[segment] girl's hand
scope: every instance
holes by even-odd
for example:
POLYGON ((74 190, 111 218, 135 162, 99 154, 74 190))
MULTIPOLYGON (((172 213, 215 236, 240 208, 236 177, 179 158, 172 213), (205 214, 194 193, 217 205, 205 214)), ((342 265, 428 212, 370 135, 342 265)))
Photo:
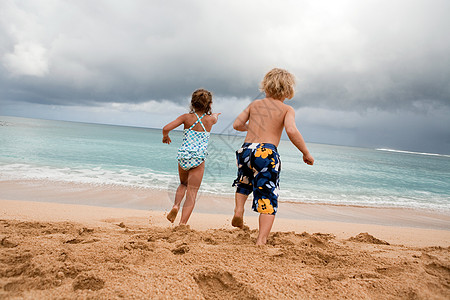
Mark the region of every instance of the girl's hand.
POLYGON ((169 136, 167 135, 168 136, 163 136, 162 142, 168 144, 172 143, 171 142, 171 140, 169 136))
POLYGON ((217 120, 218 120, 218 116, 222 113, 212 113, 212 116, 217 120))
POLYGON ((311 165, 313 165, 314 162, 314 158, 308 153, 307 155, 303 155, 303 160, 306 164, 311 165))

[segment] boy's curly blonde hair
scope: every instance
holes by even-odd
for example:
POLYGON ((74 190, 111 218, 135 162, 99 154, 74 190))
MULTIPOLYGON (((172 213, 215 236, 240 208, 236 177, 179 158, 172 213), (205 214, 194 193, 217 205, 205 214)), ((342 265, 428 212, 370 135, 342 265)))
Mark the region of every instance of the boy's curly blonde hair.
POLYGON ((284 100, 285 98, 290 99, 294 96, 295 92, 294 88, 295 86, 295 79, 294 75, 290 73, 286 70, 278 68, 274 68, 267 73, 262 81, 260 85, 260 90, 266 93, 266 96, 269 97, 280 100, 284 100))
POLYGON ((211 114, 212 94, 208 91, 204 89, 199 89, 193 92, 191 101, 190 110, 191 113, 198 112, 203 112, 209 115, 211 114))

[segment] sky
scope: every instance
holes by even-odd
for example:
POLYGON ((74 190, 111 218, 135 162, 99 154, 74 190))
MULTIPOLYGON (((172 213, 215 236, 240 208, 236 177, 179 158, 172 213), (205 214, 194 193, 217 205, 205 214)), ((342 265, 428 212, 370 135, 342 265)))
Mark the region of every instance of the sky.
POLYGON ((450 0, 362 0, 228 1, 80 0, 75 1, 57 0, 1 0, 0 5, 0 115, 100 123, 157 128, 161 128, 181 114, 187 112, 192 92, 201 87, 213 92, 213 111, 223 113, 213 132, 232 134, 231 122, 255 98, 262 97, 258 86, 267 71, 275 67, 287 69, 296 76, 296 96, 285 102, 295 108, 297 126, 307 142, 450 154, 450 0))

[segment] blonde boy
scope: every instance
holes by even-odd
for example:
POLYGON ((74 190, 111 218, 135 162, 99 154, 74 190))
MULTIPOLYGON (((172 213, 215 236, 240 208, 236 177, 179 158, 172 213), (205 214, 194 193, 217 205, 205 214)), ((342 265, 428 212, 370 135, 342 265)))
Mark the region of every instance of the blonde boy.
POLYGON ((281 163, 277 148, 284 127, 290 140, 303 154, 303 160, 306 164, 313 165, 314 159, 310 154, 302 136, 295 125, 295 110, 283 102, 287 99, 291 99, 294 95, 295 77, 286 70, 275 68, 268 72, 261 83, 261 90, 265 92, 266 98, 253 101, 235 120, 233 126, 235 130, 248 132, 241 148, 236 153, 238 168, 238 175, 232 186, 236 186, 234 217, 231 224, 235 227, 243 227, 244 204, 249 194, 253 193, 253 210, 260 213, 259 222, 259 232, 256 243, 258 246, 266 243, 273 224, 278 205, 279 176, 281 169, 281 163))

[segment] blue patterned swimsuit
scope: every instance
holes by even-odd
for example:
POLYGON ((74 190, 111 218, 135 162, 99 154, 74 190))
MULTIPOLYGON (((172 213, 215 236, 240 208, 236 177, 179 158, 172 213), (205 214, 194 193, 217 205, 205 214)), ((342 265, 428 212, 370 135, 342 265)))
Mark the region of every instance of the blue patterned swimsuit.
POLYGON ((188 170, 194 168, 198 166, 205 161, 206 157, 208 154, 207 150, 210 133, 211 132, 207 132, 201 120, 206 114, 206 113, 200 117, 195 113, 197 117, 197 121, 189 128, 184 130, 183 142, 181 146, 178 151, 177 158, 180 165, 183 170, 188 170), (204 131, 197 131, 193 130, 193 127, 199 122, 204 131))

